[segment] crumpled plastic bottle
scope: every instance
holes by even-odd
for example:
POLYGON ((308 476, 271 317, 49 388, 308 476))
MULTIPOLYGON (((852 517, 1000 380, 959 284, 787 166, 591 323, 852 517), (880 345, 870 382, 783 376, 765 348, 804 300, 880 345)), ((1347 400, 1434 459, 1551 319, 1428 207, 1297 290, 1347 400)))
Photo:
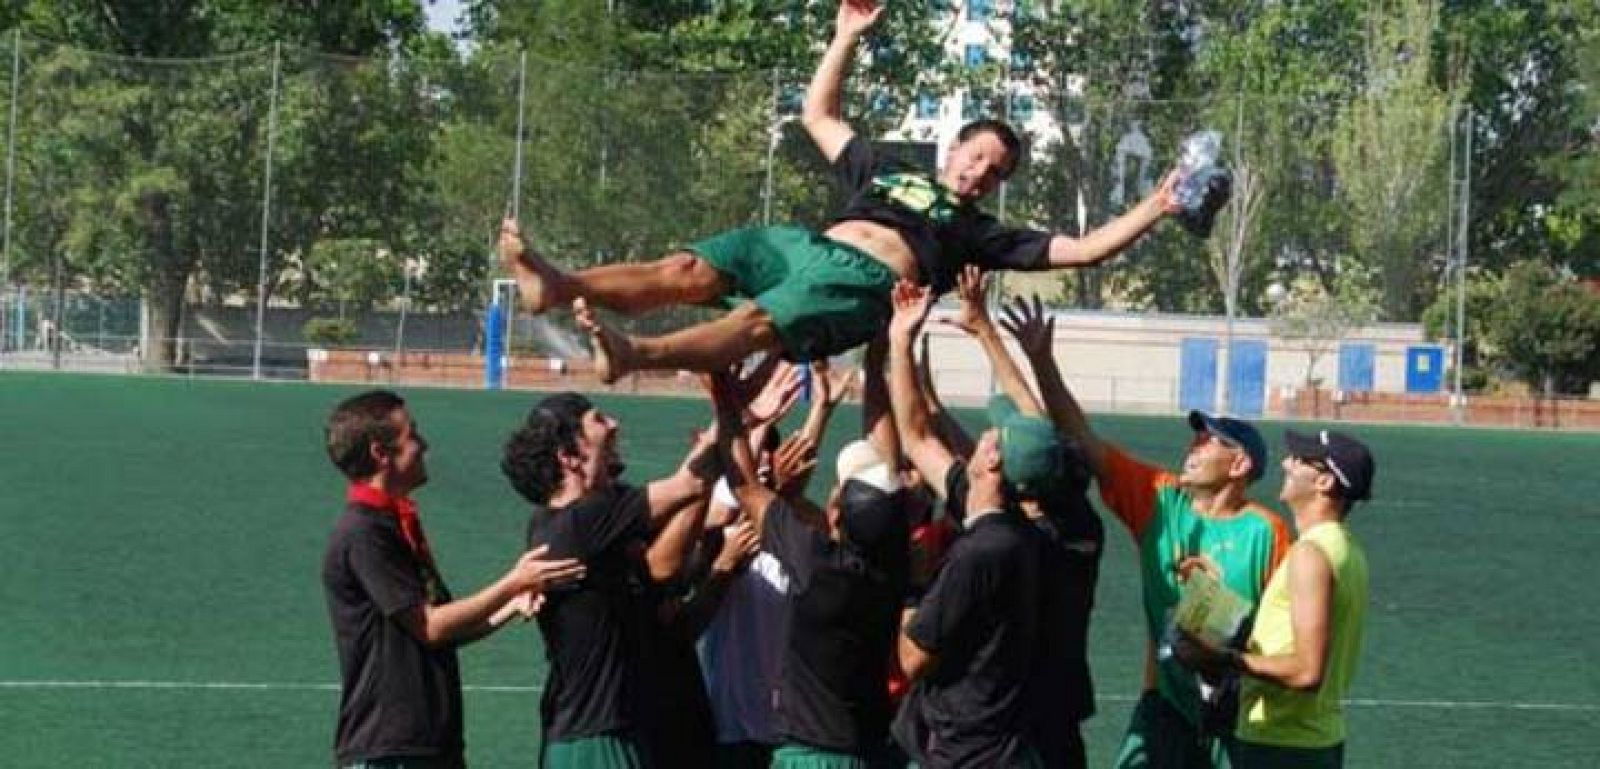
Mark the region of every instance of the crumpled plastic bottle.
POLYGON ((1198 237, 1209 237, 1217 213, 1231 198, 1232 173, 1220 165, 1222 134, 1214 130, 1203 130, 1190 135, 1182 143, 1177 168, 1179 179, 1174 191, 1174 197, 1181 210, 1176 217, 1187 230, 1198 237))

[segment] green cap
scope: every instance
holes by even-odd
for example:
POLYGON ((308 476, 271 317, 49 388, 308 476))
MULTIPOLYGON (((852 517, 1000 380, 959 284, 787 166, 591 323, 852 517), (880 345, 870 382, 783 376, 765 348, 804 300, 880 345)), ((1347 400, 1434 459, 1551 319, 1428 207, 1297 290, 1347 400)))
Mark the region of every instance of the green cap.
POLYGON ((1004 394, 993 395, 988 404, 988 413, 991 424, 1000 431, 999 442, 1004 478, 1013 485, 1020 494, 1031 497, 1041 495, 1054 484, 1065 470, 1062 466, 1064 459, 1061 440, 1053 425, 1039 416, 1022 414, 1012 400, 1004 394))

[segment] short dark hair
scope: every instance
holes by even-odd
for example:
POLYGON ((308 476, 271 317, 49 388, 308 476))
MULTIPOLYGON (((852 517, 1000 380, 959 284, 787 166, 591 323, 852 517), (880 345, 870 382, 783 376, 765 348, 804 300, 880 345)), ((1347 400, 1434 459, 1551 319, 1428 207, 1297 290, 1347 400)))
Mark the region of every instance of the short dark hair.
POLYGON ((508 438, 504 446, 500 465, 502 472, 517 492, 525 499, 535 505, 546 505, 560 485, 562 477, 559 454, 563 452, 576 453, 578 449, 577 440, 579 425, 548 411, 536 409, 528 417, 523 425, 508 438))
POLYGON ((956 136, 957 143, 963 143, 977 134, 987 132, 992 134, 1004 145, 1012 162, 1006 172, 1007 177, 1022 163, 1025 150, 1021 137, 1010 125, 1003 121, 990 118, 985 118, 970 122, 961 127, 956 136))
POLYGON ((371 455, 370 446, 376 442, 392 451, 402 431, 391 420, 391 414, 405 406, 405 400, 389 390, 372 390, 349 398, 338 404, 330 416, 325 428, 325 446, 329 459, 348 479, 360 481, 370 478, 379 470, 371 455))

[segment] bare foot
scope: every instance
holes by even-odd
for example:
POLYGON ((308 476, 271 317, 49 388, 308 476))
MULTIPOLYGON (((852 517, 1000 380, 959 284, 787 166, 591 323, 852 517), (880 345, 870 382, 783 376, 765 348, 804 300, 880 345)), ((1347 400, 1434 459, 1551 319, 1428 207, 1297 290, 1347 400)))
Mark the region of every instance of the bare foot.
POLYGON ((583 299, 579 298, 573 301, 573 309, 577 326, 589 335, 596 373, 602 383, 609 385, 633 371, 635 364, 635 352, 631 339, 602 324, 583 299))
POLYGON ((525 308, 533 314, 542 314, 558 301, 556 285, 562 276, 560 272, 527 247, 516 220, 509 217, 503 220, 498 241, 498 251, 503 265, 516 279, 520 296, 525 308))

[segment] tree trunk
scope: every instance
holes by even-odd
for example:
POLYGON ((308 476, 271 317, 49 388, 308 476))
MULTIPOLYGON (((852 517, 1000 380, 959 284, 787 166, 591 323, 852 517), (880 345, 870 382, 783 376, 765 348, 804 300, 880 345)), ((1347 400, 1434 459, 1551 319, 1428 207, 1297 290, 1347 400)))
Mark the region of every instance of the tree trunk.
POLYGON ((146 290, 142 309, 146 314, 144 327, 148 329, 149 337, 144 341, 142 360, 145 371, 152 373, 165 373, 171 371, 176 361, 177 339, 181 328, 183 290, 171 287, 164 281, 158 280, 146 290))
POLYGON ((153 373, 169 372, 177 361, 177 341, 180 335, 185 290, 195 261, 178 252, 173 229, 171 196, 163 192, 152 192, 141 196, 140 207, 145 228, 147 254, 154 269, 146 290, 144 305, 150 334, 143 356, 144 369, 153 373))

